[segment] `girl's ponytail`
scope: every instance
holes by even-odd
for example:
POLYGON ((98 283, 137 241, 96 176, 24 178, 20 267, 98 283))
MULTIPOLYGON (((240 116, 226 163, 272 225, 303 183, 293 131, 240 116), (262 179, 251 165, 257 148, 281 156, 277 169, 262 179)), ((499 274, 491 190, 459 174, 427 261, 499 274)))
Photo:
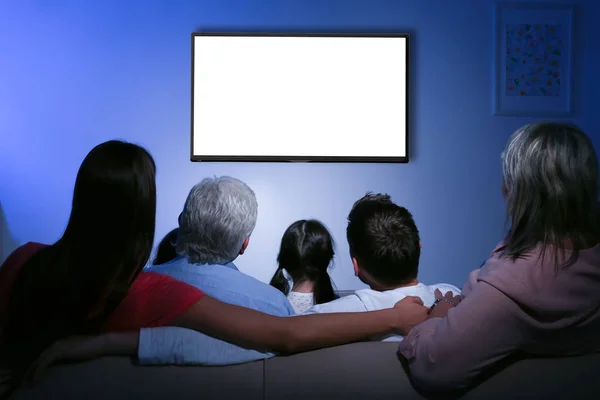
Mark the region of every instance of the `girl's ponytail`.
POLYGON ((314 296, 314 304, 321 304, 329 302, 335 300, 337 296, 333 283, 326 269, 320 269, 314 277, 314 286, 313 290, 314 296))
POLYGON ((270 285, 281 291, 286 297, 289 293, 290 289, 288 280, 283 272, 283 267, 280 265, 273 276, 270 282, 270 285))

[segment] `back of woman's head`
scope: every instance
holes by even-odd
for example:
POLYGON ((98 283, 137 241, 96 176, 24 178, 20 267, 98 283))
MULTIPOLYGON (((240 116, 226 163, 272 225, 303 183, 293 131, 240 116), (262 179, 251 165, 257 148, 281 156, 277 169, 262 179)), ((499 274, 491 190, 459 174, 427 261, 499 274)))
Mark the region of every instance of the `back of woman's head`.
POLYGON ((178 256, 176 249, 177 243, 177 239, 179 228, 175 228, 166 235, 161 241, 158 246, 155 258, 152 262, 153 265, 158 265, 166 263, 171 261, 178 256))
POLYGON ((561 123, 546 122, 527 125, 517 130, 510 138, 502 155, 503 171, 503 188, 507 203, 507 217, 510 227, 505 244, 505 254, 514 258, 518 258, 540 245, 545 249, 549 246, 554 248, 554 262, 559 267, 559 252, 567 248, 572 250, 571 257, 562 265, 567 266, 576 261, 580 250, 598 242, 598 161, 593 145, 585 133, 575 126, 561 123))
POLYGON ((118 305, 125 296, 131 284, 149 259, 153 242, 156 206, 155 165, 151 155, 139 146, 120 141, 107 141, 91 150, 82 163, 76 178, 70 217, 62 238, 53 245, 37 253, 19 271, 11 293, 7 325, 4 330, 1 344, 17 357, 12 360, 14 368, 25 365, 52 341, 64 336, 92 332, 100 328, 106 318, 118 305))
POLYGON ((327 271, 334 257, 334 241, 327 228, 320 222, 316 220, 299 220, 289 226, 282 237, 279 254, 277 258, 278 268, 271 281, 271 285, 277 288, 287 295, 290 289, 289 284, 283 272, 284 268, 291 277, 295 283, 306 281, 314 282, 314 295, 315 303, 319 304, 334 300, 336 296, 330 277, 327 271))

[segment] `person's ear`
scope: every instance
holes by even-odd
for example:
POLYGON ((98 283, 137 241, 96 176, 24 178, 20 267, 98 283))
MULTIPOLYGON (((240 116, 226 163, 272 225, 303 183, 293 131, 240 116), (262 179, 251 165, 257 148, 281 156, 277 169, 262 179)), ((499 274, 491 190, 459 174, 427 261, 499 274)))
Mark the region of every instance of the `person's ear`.
POLYGON ((359 277, 359 266, 357 261, 356 258, 352 257, 352 262, 355 276, 359 277))
POLYGON ((422 248, 422 244, 420 240, 419 243, 419 247, 422 248))
POLYGON ((247 237, 244 241, 241 248, 239 253, 240 255, 244 254, 245 250, 246 250, 249 244, 250 237, 247 237))

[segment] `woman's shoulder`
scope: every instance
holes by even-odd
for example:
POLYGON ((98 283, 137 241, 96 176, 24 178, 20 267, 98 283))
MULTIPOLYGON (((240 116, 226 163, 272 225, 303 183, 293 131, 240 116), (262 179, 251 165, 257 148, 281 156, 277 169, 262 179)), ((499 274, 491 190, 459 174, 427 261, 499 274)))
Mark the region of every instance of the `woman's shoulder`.
POLYGON ((536 275, 541 273, 543 261, 541 251, 537 248, 531 250, 517 257, 513 257, 505 252, 504 246, 498 246, 481 268, 478 280, 482 280, 485 278, 505 280, 506 279, 515 279, 521 281, 535 271, 536 275))
POLYGON ((35 254, 40 250, 49 246, 45 244, 34 242, 29 242, 14 250, 0 266, 0 314, 3 314, 6 310, 12 289, 13 284, 21 267, 35 254))
POLYGON ((35 242, 28 242, 20 246, 13 250, 5 261, 5 263, 10 260, 13 260, 17 258, 31 257, 32 255, 36 253, 40 250, 44 248, 49 247, 49 245, 41 243, 35 242))
MULTIPOLYGON (((539 245, 517 257, 513 257, 505 253, 503 245, 497 247, 490 257, 483 266, 482 270, 494 275, 498 273, 502 275, 507 274, 530 274, 526 271, 534 270, 537 274, 543 274, 555 277, 557 268, 561 270, 560 266, 568 261, 572 253, 570 250, 557 250, 552 246, 545 246, 539 245)), ((574 264, 579 266, 583 264, 594 264, 594 270, 600 271, 596 266, 600 264, 600 245, 597 245, 592 248, 581 250, 578 255, 574 264)))
POLYGON ((141 272, 133 282, 126 296, 108 320, 104 327, 104 331, 120 331, 135 330, 146 327, 168 326, 182 313, 201 299, 205 295, 202 291, 195 287, 166 275, 154 272, 141 272))
POLYGON ((12 252, 2 264, 0 270, 4 274, 17 270, 31 258, 35 254, 39 251, 44 248, 48 247, 50 246, 45 244, 34 242, 29 242, 21 246, 20 246, 12 252))
MULTIPOLYGON (((600 280, 600 251, 593 249, 582 251, 574 265, 562 268, 556 266, 556 254, 551 249, 539 247, 519 257, 515 258, 499 253, 493 255, 482 268, 477 278, 477 282, 483 282, 501 292, 515 302, 527 309, 556 314, 561 311, 568 315, 572 315, 579 310, 584 310, 588 308, 590 303, 600 299, 600 288, 598 284, 600 280)), ((566 257, 559 254, 560 260, 566 257)))
POLYGON ((199 289, 182 281, 176 279, 168 275, 157 272, 149 271, 142 271, 132 284, 129 291, 129 295, 138 294, 153 296, 159 293, 163 295, 176 295, 180 296, 188 294, 198 293, 202 293, 199 289))

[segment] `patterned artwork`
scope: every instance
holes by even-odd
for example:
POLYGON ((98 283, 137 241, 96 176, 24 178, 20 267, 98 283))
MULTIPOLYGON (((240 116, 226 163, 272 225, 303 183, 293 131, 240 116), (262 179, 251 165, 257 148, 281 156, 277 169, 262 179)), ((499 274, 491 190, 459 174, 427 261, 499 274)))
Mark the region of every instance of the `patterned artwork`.
POLYGON ((561 29, 561 25, 537 24, 508 24, 506 34, 506 61, 506 96, 559 96, 561 81, 561 55, 564 50, 561 29))

